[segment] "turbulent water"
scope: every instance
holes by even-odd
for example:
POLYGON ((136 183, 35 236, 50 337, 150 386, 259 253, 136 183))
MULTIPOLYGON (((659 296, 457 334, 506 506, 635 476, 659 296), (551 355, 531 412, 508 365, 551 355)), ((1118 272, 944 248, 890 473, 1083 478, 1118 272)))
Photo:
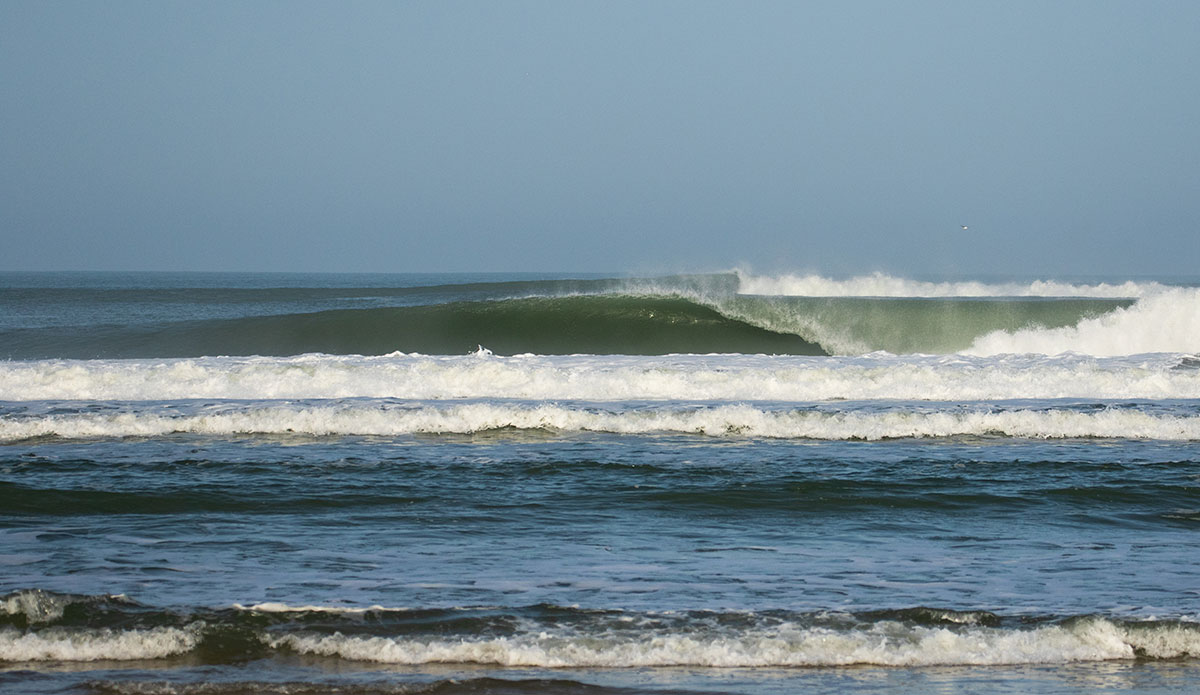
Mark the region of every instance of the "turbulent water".
POLYGON ((763 276, 733 273, 653 278, 428 275, 0 274, 0 690, 33 693, 585 693, 970 691, 975 692, 1177 692, 1200 689, 1200 289, 1181 279, 921 281, 894 277, 763 276))

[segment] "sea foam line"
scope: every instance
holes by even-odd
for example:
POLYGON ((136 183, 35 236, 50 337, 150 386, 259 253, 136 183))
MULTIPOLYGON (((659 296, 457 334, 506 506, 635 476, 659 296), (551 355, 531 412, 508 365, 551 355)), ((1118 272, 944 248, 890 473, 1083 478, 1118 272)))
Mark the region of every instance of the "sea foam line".
POLYGON ((466 663, 549 668, 582 667, 774 667, 839 666, 861 664, 896 666, 1030 664, 1130 659, 1135 657, 1170 658, 1200 655, 1200 631, 1179 625, 1151 627, 1125 626, 1103 619, 1086 619, 1028 630, 984 628, 956 629, 907 625, 887 620, 856 631, 786 624, 768 629, 755 629, 704 636, 678 633, 557 635, 551 632, 495 638, 446 640, 334 635, 291 634, 270 638, 270 646, 302 653, 395 664, 466 663))
POLYGON ((188 399, 295 399, 364 397, 430 400, 480 398, 609 401, 652 400, 724 401, 927 400, 963 401, 1064 398, 1118 399, 1200 399, 1200 369, 1179 368, 1189 361, 1186 354, 1165 354, 1098 359, 1080 355, 983 357, 969 356, 934 356, 796 357, 751 355, 595 356, 498 356, 481 353, 446 357, 405 354, 377 356, 218 357, 147 360, 53 360, 0 363, 0 401, 166 401, 188 399))
POLYGON ((406 612, 411 609, 394 607, 390 608, 379 605, 375 605, 364 607, 355 607, 320 605, 291 605, 280 602, 262 602, 248 606, 236 603, 232 604, 232 608, 241 611, 284 614, 295 613, 327 613, 333 615, 360 615, 370 613, 395 612, 406 612))
MULTIPOLYGON (((930 627, 883 620, 854 630, 784 623, 772 626, 710 632, 641 630, 606 630, 598 632, 544 629, 500 637, 409 637, 259 632, 255 638, 270 649, 360 661, 410 665, 449 663, 555 668, 602 667, 780 667, 868 665, 903 666, 1032 664, 1119 660, 1141 657, 1164 659, 1200 656, 1200 630, 1194 625, 1171 623, 1124 624, 1101 618, 1085 618, 1029 629, 930 627)), ((165 658, 195 650, 203 638, 203 624, 185 627, 124 630, 51 628, 35 632, 0 629, 0 662, 128 660, 165 658)))
POLYGON ((917 411, 900 409, 881 412, 848 411, 774 410, 745 405, 705 407, 662 407, 615 411, 555 404, 474 403, 455 405, 364 404, 336 402, 304 406, 282 405, 225 406, 222 411, 180 415, 140 412, 61 414, 0 420, 0 441, 16 441, 38 437, 84 438, 155 437, 178 433, 224 436, 246 434, 284 435, 288 434, 393 436, 417 434, 467 434, 508 429, 629 434, 676 434, 830 440, 876 440, 898 438, 937 438, 969 435, 1032 438, 1117 438, 1200 441, 1200 415, 1155 414, 1131 408, 1115 408, 1086 412, 1063 409, 982 411, 917 411))

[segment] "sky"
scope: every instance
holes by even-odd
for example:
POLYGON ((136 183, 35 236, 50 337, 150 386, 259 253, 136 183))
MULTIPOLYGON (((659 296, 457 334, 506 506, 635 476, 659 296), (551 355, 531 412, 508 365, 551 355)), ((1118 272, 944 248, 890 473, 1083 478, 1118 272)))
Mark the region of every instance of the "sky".
POLYGON ((570 271, 648 273, 746 268, 759 272, 1069 275, 1198 275, 1200 262, 1200 2, 1181 1, 730 1, 287 2, 3 0, 0 4, 0 270, 164 270, 384 272, 570 271))

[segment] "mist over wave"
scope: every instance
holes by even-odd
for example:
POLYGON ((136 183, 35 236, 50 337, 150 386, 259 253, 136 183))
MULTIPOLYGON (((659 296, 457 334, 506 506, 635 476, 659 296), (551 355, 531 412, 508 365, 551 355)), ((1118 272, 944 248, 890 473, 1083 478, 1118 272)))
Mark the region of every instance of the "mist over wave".
POLYGON ((1163 291, 1167 286, 1157 282, 1142 282, 1128 281, 1117 283, 1078 283, 1048 280, 997 282, 971 281, 922 281, 876 273, 844 279, 836 279, 815 274, 766 276, 755 275, 746 271, 736 271, 738 282, 738 292, 743 294, 820 297, 944 297, 1019 297, 1138 298, 1163 291))

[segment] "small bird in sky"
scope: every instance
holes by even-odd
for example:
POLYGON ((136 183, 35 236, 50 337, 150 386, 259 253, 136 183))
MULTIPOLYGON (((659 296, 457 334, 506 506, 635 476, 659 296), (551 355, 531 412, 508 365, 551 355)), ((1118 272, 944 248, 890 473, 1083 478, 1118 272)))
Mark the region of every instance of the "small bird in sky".
POLYGON ((968 226, 966 225, 960 225, 962 230, 967 230, 968 228, 968 226))

